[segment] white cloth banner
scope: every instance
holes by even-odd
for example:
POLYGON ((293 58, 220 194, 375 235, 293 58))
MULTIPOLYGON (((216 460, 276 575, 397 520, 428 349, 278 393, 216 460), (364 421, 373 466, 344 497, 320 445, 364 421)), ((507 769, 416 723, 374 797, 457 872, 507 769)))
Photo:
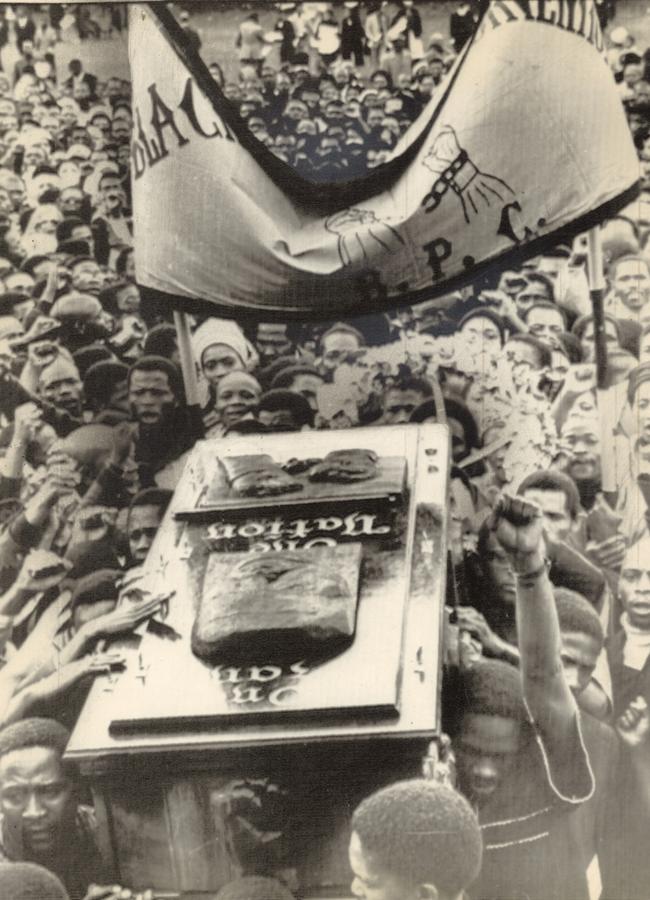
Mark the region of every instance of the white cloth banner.
POLYGON ((571 2, 492 2, 463 61, 395 152, 396 156, 424 134, 417 152, 389 184, 387 178, 349 205, 319 215, 317 203, 301 202, 271 174, 263 156, 244 147, 203 92, 152 12, 142 5, 131 9, 130 50, 135 120, 132 148, 136 267, 139 283, 171 295, 212 301, 221 313, 242 311, 289 318, 357 314, 443 294, 489 262, 537 252, 559 230, 575 225, 586 228, 633 197, 639 174, 638 161, 613 78, 602 53, 602 38, 592 0, 571 2))

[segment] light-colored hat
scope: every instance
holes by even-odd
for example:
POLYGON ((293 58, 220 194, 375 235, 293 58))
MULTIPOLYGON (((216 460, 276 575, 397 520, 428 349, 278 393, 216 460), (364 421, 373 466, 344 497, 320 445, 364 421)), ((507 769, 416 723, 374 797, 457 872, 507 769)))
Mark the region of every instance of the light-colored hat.
POLYGON ((622 26, 618 26, 612 30, 609 36, 612 43, 619 46, 623 46, 627 40, 629 36, 629 32, 626 28, 622 26))
POLYGON ((223 344, 234 350, 243 362, 246 370, 251 371, 258 364, 258 356, 253 346, 244 335, 238 324, 231 320, 216 318, 208 318, 196 331, 192 337, 192 345, 196 361, 201 365, 202 356, 208 347, 218 344, 223 344))

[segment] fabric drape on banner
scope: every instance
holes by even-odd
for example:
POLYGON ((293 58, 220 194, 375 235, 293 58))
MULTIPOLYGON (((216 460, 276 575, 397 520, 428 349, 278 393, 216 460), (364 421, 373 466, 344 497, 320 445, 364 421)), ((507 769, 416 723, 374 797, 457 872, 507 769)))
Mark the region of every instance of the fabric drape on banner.
POLYGON ((324 214, 317 185, 311 203, 302 178, 283 180, 226 113, 216 85, 208 88, 195 61, 178 46, 177 35, 144 5, 131 8, 130 53, 135 115, 132 160, 137 275, 139 283, 173 297, 208 301, 218 314, 307 319, 370 312, 443 294, 495 263, 507 265, 541 250, 562 232, 587 228, 633 199, 639 175, 637 157, 611 73, 606 64, 594 3, 492 2, 461 64, 424 114, 428 121, 415 127, 378 183, 377 172, 354 186, 354 204, 345 185, 334 185, 324 214))

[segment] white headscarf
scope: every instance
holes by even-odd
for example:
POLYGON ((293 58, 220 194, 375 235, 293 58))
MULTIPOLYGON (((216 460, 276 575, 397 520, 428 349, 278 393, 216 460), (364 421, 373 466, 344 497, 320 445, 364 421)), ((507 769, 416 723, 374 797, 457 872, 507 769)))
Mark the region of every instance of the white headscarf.
POLYGON ((197 329, 192 338, 192 344, 195 358, 200 368, 203 354, 211 345, 220 344, 228 346, 239 356, 247 372, 251 372, 259 362, 258 356, 253 346, 244 335, 240 327, 234 321, 217 318, 209 318, 197 329))

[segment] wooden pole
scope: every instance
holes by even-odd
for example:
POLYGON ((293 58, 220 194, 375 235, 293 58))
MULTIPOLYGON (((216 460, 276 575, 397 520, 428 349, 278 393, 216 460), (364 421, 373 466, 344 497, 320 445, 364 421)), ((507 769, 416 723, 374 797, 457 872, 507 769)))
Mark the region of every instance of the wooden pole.
POLYGON ((199 405, 198 383, 196 369, 192 351, 188 314, 174 310, 174 321, 176 329, 182 373, 187 403, 190 407, 199 405))
POLYGON ((615 411, 610 409, 611 401, 607 389, 607 352, 605 330, 604 305, 605 282, 601 235, 600 226, 594 226, 588 233, 588 275, 593 315, 597 393, 601 454, 601 470, 602 490, 609 502, 613 502, 617 487, 614 467, 613 436, 615 411))

